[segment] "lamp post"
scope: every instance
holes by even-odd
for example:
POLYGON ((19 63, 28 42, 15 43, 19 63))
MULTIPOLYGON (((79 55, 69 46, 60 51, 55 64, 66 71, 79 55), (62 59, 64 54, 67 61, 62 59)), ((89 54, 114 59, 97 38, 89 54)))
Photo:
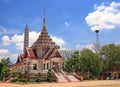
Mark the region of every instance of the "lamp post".
MULTIPOLYGON (((97 64, 98 62, 99 56, 98 51, 99 53, 99 30, 97 30, 99 29, 95 30, 96 36, 96 41, 95 48, 96 52, 97 64)), ((99 70, 98 67, 97 68, 96 66, 97 70, 99 70)))
POLYGON ((98 53, 99 49, 99 30, 95 30, 96 36, 96 53, 98 53))

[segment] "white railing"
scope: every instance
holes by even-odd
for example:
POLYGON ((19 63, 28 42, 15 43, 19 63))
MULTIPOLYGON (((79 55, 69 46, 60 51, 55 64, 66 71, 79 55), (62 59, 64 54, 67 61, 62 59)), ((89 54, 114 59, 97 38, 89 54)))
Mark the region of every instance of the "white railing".
POLYGON ((59 78, 55 71, 53 69, 52 71, 54 76, 56 77, 58 83, 59 78))

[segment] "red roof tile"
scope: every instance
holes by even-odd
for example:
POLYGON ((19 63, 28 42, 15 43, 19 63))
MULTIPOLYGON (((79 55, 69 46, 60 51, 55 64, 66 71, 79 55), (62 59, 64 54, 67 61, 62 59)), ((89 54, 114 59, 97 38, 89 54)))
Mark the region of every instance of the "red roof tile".
POLYGON ((31 49, 27 49, 28 56, 31 58, 35 58, 35 55, 33 50, 31 49))

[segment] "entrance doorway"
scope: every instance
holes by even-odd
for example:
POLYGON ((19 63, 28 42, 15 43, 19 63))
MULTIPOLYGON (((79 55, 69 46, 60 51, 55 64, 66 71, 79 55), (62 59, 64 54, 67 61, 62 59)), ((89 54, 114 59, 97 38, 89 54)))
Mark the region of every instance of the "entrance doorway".
POLYGON ((59 63, 57 62, 53 62, 52 65, 52 67, 55 72, 59 72, 59 63))

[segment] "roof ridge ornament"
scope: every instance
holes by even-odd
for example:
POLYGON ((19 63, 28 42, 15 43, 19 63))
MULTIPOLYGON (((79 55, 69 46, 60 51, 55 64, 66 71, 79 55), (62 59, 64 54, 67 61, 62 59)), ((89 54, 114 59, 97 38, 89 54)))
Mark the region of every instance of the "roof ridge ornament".
POLYGON ((43 10, 44 14, 43 12, 44 19, 43 20, 43 24, 46 24, 46 3, 44 1, 44 12, 43 10))

